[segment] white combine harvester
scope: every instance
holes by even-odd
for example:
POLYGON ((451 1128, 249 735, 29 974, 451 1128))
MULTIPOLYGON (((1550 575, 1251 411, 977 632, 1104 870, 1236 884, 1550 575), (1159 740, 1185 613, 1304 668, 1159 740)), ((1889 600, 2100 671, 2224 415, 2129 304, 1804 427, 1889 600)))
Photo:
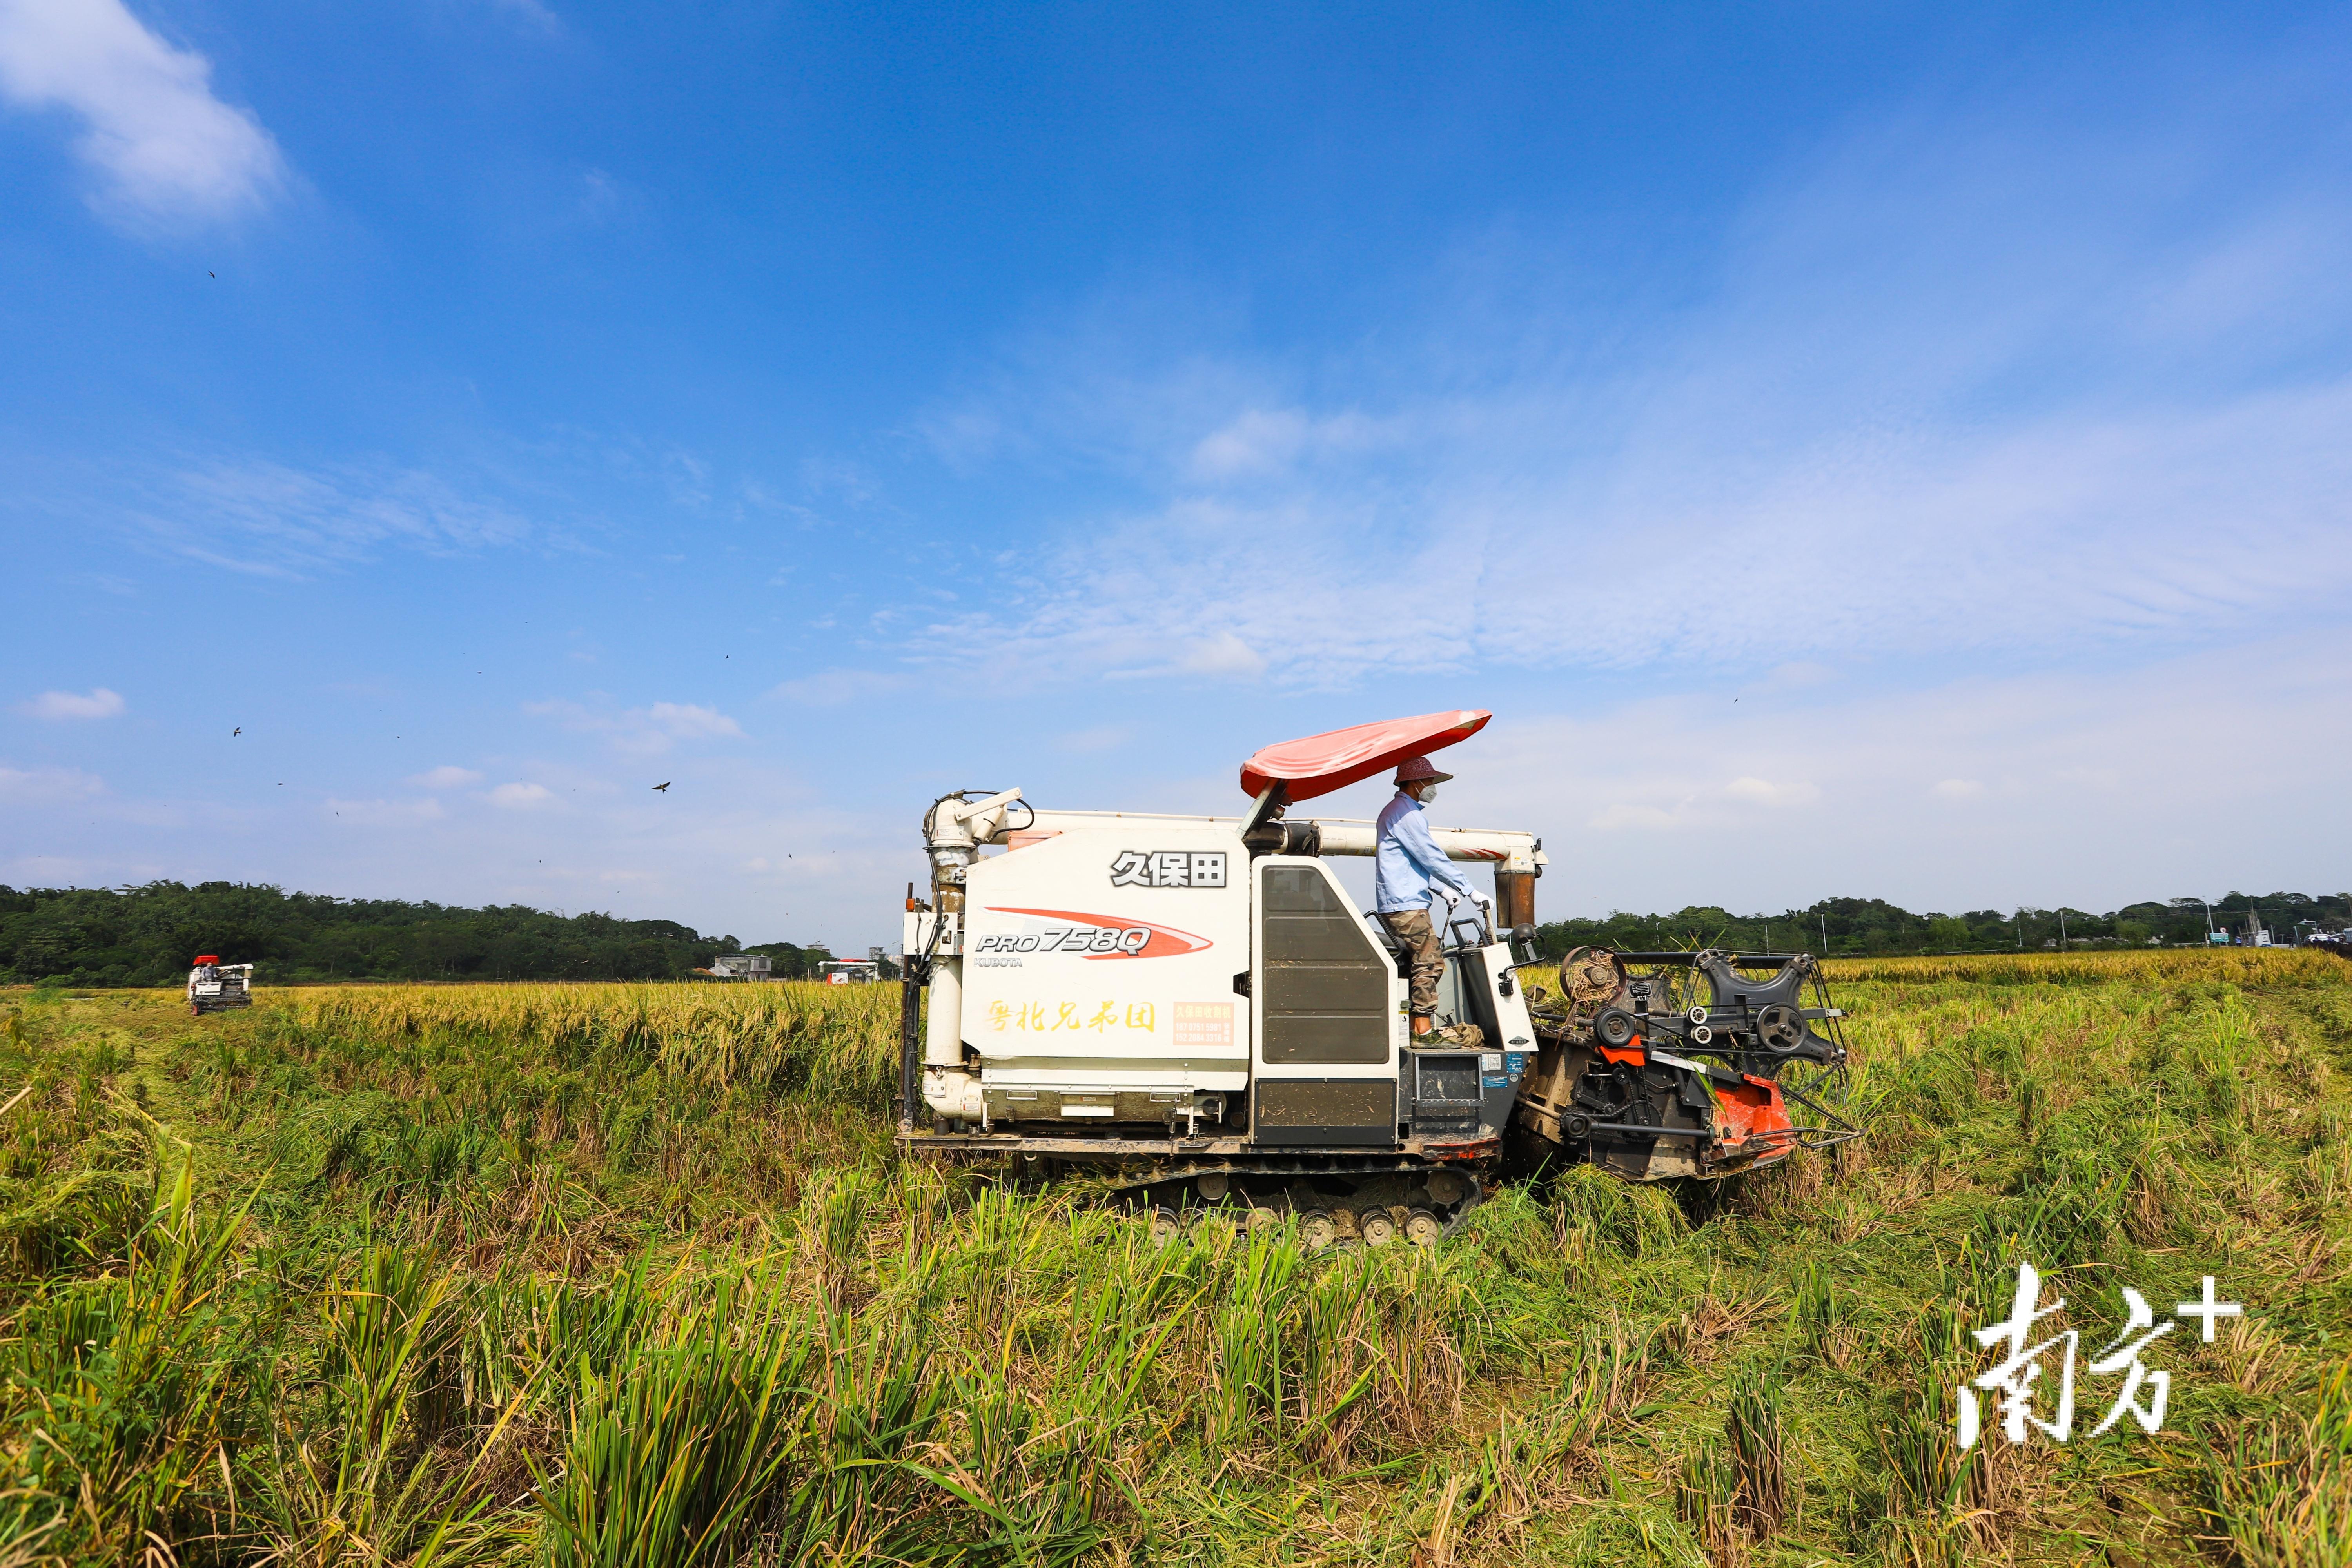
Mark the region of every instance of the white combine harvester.
POLYGON ((1628 1177, 1723 1173, 1781 1156, 1811 1131, 1790 1126, 1772 1071, 1793 1055, 1828 1065, 1844 1053, 1803 1025, 1832 1012, 1785 1005, 1811 961, 1707 953, 1572 955, 1560 1005, 1546 1008, 1517 977, 1534 966, 1533 886, 1547 859, 1527 831, 1437 828, 1433 838, 1452 859, 1492 865, 1496 896, 1449 931, 1438 1016, 1480 1031, 1478 1049, 1413 1047, 1402 954, 1335 878, 1327 858, 1375 852, 1371 822, 1288 818, 1288 807, 1471 736, 1491 715, 1469 710, 1362 726, 1262 750, 1241 770, 1248 813, 1229 817, 1033 809, 1016 790, 942 796, 925 816, 931 896, 907 899, 899 1141, 910 1152, 944 1157, 1009 1154, 1034 1175, 1057 1166, 1096 1169, 1167 1226, 1203 1205, 1297 1215, 1307 1240, 1431 1241, 1460 1219, 1500 1174, 1507 1133, 1525 1163, 1589 1157, 1628 1177), (1719 960, 1739 999, 1685 1005, 1697 960, 1719 960), (1771 1047, 1755 1027, 1775 1004, 1796 1021, 1771 1047), (1743 1058, 1719 1068, 1675 1051, 1743 1058))
POLYGON ((198 955, 187 981, 186 994, 192 1015, 201 1016, 205 1013, 250 1006, 250 989, 253 963, 223 964, 216 954, 198 955))

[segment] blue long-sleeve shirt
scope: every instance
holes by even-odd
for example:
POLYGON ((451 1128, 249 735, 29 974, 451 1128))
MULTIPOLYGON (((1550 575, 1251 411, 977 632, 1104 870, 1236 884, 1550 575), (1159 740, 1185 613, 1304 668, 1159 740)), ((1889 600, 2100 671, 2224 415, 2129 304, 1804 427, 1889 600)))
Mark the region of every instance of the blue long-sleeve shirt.
POLYGON ((1453 888, 1466 896, 1472 892, 1469 885, 1435 844, 1425 818, 1425 807, 1402 788, 1379 816, 1376 854, 1375 913, 1390 913, 1429 909, 1433 885, 1453 888))

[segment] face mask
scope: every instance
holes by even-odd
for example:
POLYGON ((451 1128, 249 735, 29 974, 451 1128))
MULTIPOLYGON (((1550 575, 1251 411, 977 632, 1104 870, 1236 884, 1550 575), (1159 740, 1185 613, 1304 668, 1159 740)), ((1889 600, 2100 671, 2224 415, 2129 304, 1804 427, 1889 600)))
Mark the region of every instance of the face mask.
POLYGON ((1417 799, 1424 804, 1434 800, 1438 787, 1433 783, 1417 787, 1414 793, 1417 799))

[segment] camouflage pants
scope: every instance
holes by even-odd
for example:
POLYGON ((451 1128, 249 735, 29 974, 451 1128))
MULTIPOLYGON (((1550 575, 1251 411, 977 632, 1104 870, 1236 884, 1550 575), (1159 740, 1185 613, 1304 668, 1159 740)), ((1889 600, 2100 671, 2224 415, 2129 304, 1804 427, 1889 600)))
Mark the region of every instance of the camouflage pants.
POLYGON ((1427 910, 1380 913, 1379 917, 1390 931, 1404 945, 1410 959, 1411 1014, 1415 1017, 1431 1017, 1435 1012, 1439 981, 1443 972, 1440 940, 1427 910))

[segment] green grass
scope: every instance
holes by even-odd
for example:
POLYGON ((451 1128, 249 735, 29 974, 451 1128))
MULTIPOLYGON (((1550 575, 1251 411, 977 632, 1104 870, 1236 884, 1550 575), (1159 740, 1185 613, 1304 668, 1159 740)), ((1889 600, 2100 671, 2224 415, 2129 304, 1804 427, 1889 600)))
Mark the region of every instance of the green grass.
POLYGON ((1838 984, 1877 1126, 1867 1141, 1722 1188, 1631 1188, 1584 1173, 1498 1195, 1441 1248, 1305 1256, 1287 1234, 1206 1228, 1168 1247, 1075 1191, 1022 1194, 977 1171, 898 1167, 884 1127, 895 991, 804 987, 499 987, 339 991, 192 1020, 165 995, 14 992, 2 1001, 0 1210, 0 1568, 39 1563, 1905 1563, 2342 1564, 2352 1561, 2352 966, 2276 953, 1864 963, 1838 984), (2147 1356, 2174 1377, 2165 1432, 2086 1438, 2114 1385, 2084 1379, 2074 1444, 1954 1451, 1952 1389, 1987 1363, 1966 1332, 1998 1318, 2026 1257, 2065 1295, 2087 1359, 2122 1325, 2121 1285, 2168 1310, 2209 1273, 2251 1312, 2208 1347, 2177 1331, 2147 1356))

